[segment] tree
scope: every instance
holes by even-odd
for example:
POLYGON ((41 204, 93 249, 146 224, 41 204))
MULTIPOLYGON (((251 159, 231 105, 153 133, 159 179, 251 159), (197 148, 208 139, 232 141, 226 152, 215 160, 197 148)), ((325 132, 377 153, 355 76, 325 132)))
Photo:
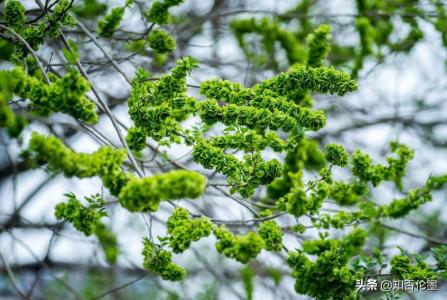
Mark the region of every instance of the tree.
MULTIPOLYGON (((0 233, 12 248, 19 244, 34 261, 28 264, 22 256, 15 263, 5 247, 0 248, 3 271, 4 293, 23 297, 61 297, 68 294, 74 298, 141 297, 147 290, 130 289, 146 277, 151 287, 171 297, 218 298, 227 293, 233 298, 256 299, 256 289, 264 290, 273 298, 294 298, 296 294, 317 299, 353 299, 383 296, 392 297, 407 292, 403 287, 391 293, 370 286, 392 280, 405 280, 419 289, 432 289, 446 279, 447 244, 445 235, 419 233, 388 224, 392 220, 410 220, 409 215, 446 191, 447 173, 433 172, 418 184, 410 182, 424 169, 410 166, 416 151, 399 139, 393 139, 381 158, 340 139, 342 133, 387 122, 417 129, 419 138, 442 150, 446 139, 431 130, 446 123, 445 118, 421 121, 417 116, 406 117, 398 113, 385 115, 324 132, 327 122, 353 120, 355 108, 342 115, 339 108, 348 96, 361 94, 365 78, 397 57, 410 57, 428 34, 447 46, 446 7, 442 1, 395 0, 342 1, 352 12, 322 13, 324 2, 303 0, 276 11, 252 8, 236 1, 217 0, 201 4, 172 0, 104 2, 96 1, 3 1, 0 27, 0 58, 4 67, 0 73, 0 121, 8 162, 3 162, 2 179, 14 185, 7 195, 0 233), (93 253, 68 255, 54 254, 55 243, 73 228, 93 243, 93 253), (230 30, 228 52, 238 50, 234 56, 243 62, 224 62, 217 46, 209 54, 194 50, 195 43, 204 37, 216 46, 224 35, 221 29, 230 30), (24 241, 20 230, 38 230, 50 237, 44 253, 36 254, 43 241, 24 241), (385 234, 390 231, 424 241, 423 247, 415 251, 385 234), (25 217, 24 209, 50 205, 50 215, 25 217), (196 289, 174 285, 170 282, 189 282, 200 279, 196 289), (227 71, 232 66, 245 77, 236 81, 227 71), (63 193, 47 193, 39 198, 39 192, 50 185, 63 193), (325 108, 317 102, 327 96, 336 103, 325 108), (45 169, 46 177, 34 189, 28 186, 40 176, 45 169), (215 280, 199 282, 204 270, 212 275, 215 280), (92 187, 74 188, 79 179, 92 187), (39 280, 43 270, 52 278, 39 280), (18 203, 17 194, 29 194, 18 203), (87 275, 69 284, 67 279, 87 275), (125 218, 130 226, 116 224, 125 218), (137 239, 139 250, 129 246, 137 239), (211 75, 206 66, 216 71, 211 75)), ((409 101, 410 109, 434 113, 443 107, 427 100, 409 101)), ((425 227, 441 227, 444 221, 424 218, 425 227)), ((373 101, 374 107, 384 103, 373 101)))

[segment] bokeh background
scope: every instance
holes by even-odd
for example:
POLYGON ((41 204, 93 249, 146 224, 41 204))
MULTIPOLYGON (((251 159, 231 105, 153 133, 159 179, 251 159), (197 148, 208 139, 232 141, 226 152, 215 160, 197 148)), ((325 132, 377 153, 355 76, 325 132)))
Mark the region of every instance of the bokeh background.
MULTIPOLYGON (((188 269, 188 278, 182 283, 166 282, 142 270, 142 238, 147 235, 147 218, 121 210, 98 179, 74 179, 48 173, 44 168, 30 169, 20 158, 20 152, 33 131, 56 134, 77 151, 91 152, 98 148, 105 138, 114 145, 121 145, 108 117, 103 116, 93 132, 63 114, 56 114, 47 119, 35 119, 19 140, 12 140, 0 129, 0 250, 24 290, 32 291, 30 299, 133 299, 245 299, 247 290, 253 289, 253 299, 307 299, 293 291, 294 281, 282 255, 263 252, 248 267, 225 258, 214 250, 214 237, 205 238, 193 245, 193 249, 173 258, 188 269), (54 216, 54 206, 64 199, 63 194, 71 191, 80 197, 100 193, 108 202, 108 224, 118 237, 120 249, 119 262, 115 265, 107 264, 95 237, 87 238, 67 224, 58 223, 54 216)), ((309 134, 323 145, 332 142, 344 144, 351 154, 357 147, 369 152, 377 162, 383 162, 391 141, 398 140, 417 150, 405 181, 406 190, 423 184, 429 174, 445 173, 447 169, 447 79, 446 66, 447 50, 443 44, 442 34, 430 20, 438 14, 432 1, 406 1, 426 12, 423 16, 413 16, 424 35, 404 51, 394 51, 384 47, 382 56, 372 55, 366 58, 358 74, 359 90, 343 97, 314 95, 315 107, 327 112, 328 124, 323 130, 309 134)), ((127 11, 121 27, 112 38, 98 38, 102 46, 130 78, 139 66, 150 70, 155 77, 167 71, 179 57, 190 55, 200 60, 200 66, 188 80, 190 95, 200 97, 196 86, 202 81, 216 76, 250 86, 288 68, 290 64, 279 44, 272 59, 277 65, 267 65, 248 59, 241 48, 230 25, 233 20, 250 17, 261 18, 275 18, 284 14, 288 16, 281 24, 285 30, 303 30, 303 19, 313 28, 321 24, 331 24, 333 40, 337 45, 359 47, 359 37, 355 27, 357 8, 354 0, 309 1, 310 11, 292 11, 302 1, 270 0, 245 1, 231 0, 212 0, 204 1, 186 0, 183 4, 170 10, 176 19, 165 28, 177 39, 177 49, 160 64, 148 48, 133 51, 126 45, 146 30, 148 25, 140 16, 152 1, 137 1, 127 11)), ((126 101, 131 89, 105 56, 78 27, 64 29, 65 33, 77 42, 81 59, 91 78, 123 125, 130 127, 126 101)), ((425 205, 403 221, 387 222, 388 226, 447 241, 446 192, 438 192, 431 203, 425 205)), ((186 207, 224 220, 241 220, 249 218, 247 211, 217 190, 209 189, 206 195, 196 201, 184 203, 186 207)), ((423 253, 434 244, 430 241, 378 226, 371 229, 375 236, 367 241, 369 247, 379 247, 387 254, 397 254, 399 245, 411 252, 423 253)), ((192 162, 189 148, 185 146, 163 147, 149 141, 152 146, 144 155, 144 168, 147 175, 173 169, 172 161, 166 160, 166 156, 194 170, 203 170, 192 162)), ((59 45, 48 41, 38 52, 46 67, 56 72, 63 72, 65 66, 59 45)), ((158 213, 152 215, 151 225, 156 235, 164 235, 166 220, 173 207, 164 203, 158 213)), ((403 19, 402 11, 396 10, 391 17, 394 25, 392 39, 398 40, 406 37, 411 29, 403 19)), ((440 291, 399 295, 404 299, 446 299, 447 288, 440 282, 440 291)), ((0 299, 17 299, 1 263, 0 272, 0 299)), ((288 234, 285 243, 291 249, 298 247, 300 240, 318 235, 311 229, 302 235, 288 234)), ((375 200, 386 202, 398 194, 388 185, 375 190, 375 200)), ((256 53, 263 53, 259 36, 248 34, 246 44, 256 53)), ((39 15, 38 6, 34 0, 22 1, 31 15, 39 15)), ((96 22, 79 16, 91 32, 95 32, 96 22)), ((10 104, 18 112, 26 106, 22 100, 10 104)), ((336 67, 349 72, 352 68, 352 60, 336 67)), ((109 10, 116 5, 123 5, 123 1, 105 1, 109 10)), ((80 7, 89 1, 74 1, 74 6, 80 7)), ((12 64, 2 61, 0 68, 9 68, 12 64)), ((376 300, 379 296, 373 293, 365 296, 376 300)), ((190 119, 186 125, 193 125, 198 120, 190 119)), ((290 220, 284 219, 282 225, 292 224, 290 220)), ((224 180, 216 174, 215 182, 224 180)), ((384 13, 377 10, 377 19, 384 13)), ((244 232, 247 228, 232 228, 244 232)), ((309 220, 303 220, 303 224, 310 225, 309 220)), ((261 190, 255 197, 263 197, 261 190)))

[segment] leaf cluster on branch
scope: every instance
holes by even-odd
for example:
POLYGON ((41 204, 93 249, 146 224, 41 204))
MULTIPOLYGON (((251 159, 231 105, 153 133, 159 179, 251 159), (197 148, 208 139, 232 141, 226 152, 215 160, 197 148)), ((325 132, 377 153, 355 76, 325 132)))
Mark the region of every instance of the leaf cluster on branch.
MULTIPOLYGON (((193 243, 213 235, 217 252, 244 265, 253 262, 263 250, 284 254, 294 280, 296 292, 320 299, 356 299, 359 295, 354 282, 373 275, 364 263, 382 267, 389 260, 391 276, 404 279, 433 279, 446 278, 446 247, 432 248, 432 254, 437 266, 430 265, 427 258, 404 252, 387 258, 379 251, 363 250, 370 236, 370 229, 362 224, 378 224, 384 219, 401 219, 433 199, 433 193, 447 186, 447 175, 431 175, 422 186, 406 191, 404 179, 415 151, 398 141, 392 142, 384 163, 375 163, 370 154, 358 149, 352 152, 339 143, 323 144, 311 135, 327 126, 326 112, 314 108, 313 94, 328 94, 341 97, 358 89, 357 77, 366 59, 381 59, 389 53, 404 53, 412 49, 424 37, 419 20, 431 21, 447 45, 445 19, 427 16, 415 0, 381 1, 356 1, 355 29, 358 39, 356 47, 339 45, 332 35, 330 25, 313 23, 309 17, 314 1, 302 0, 291 10, 273 17, 233 19, 230 27, 247 59, 266 69, 275 71, 273 75, 254 84, 244 84, 221 78, 208 78, 196 86, 189 84, 188 79, 200 66, 199 60, 191 56, 179 57, 169 72, 156 77, 142 64, 131 81, 101 44, 118 40, 124 32, 125 15, 134 8, 143 11, 144 31, 132 35, 126 49, 151 55, 161 65, 173 54, 178 42, 164 26, 179 20, 169 14, 172 7, 182 4, 182 0, 155 0, 144 11, 140 2, 128 1, 107 11, 108 4, 88 0, 72 9, 73 1, 61 0, 33 19, 20 1, 8 0, 4 4, 0 46, 2 57, 15 66, 0 72, 0 127, 7 129, 10 138, 17 138, 22 149, 21 158, 34 168, 46 166, 46 171, 68 177, 87 178, 98 177, 116 201, 106 202, 99 194, 85 198, 86 205, 73 194, 65 194, 68 201, 57 204, 54 211, 57 220, 68 222, 86 236, 96 235, 108 263, 116 264, 121 254, 118 244, 120 238, 101 220, 108 217, 106 205, 115 203, 136 216, 158 216, 166 202, 175 207, 165 221, 166 234, 155 242, 148 224, 149 236, 142 241, 143 267, 165 280, 180 281, 186 277, 186 269, 173 261, 173 253, 180 255, 193 247, 193 243), (78 25, 130 85, 130 95, 127 101, 130 129, 118 122, 115 113, 102 98, 83 66, 84 49, 73 40, 66 40, 64 29, 78 25), (55 113, 67 114, 100 137, 95 126, 102 115, 110 119, 122 145, 118 147, 102 145, 91 153, 77 152, 56 134, 46 135, 35 132, 22 144, 36 117, 46 120, 55 113), (210 188, 221 192, 226 201, 234 201, 253 215, 252 219, 220 220, 199 210, 199 214, 185 207, 189 202, 208 201, 210 188), (47 40, 63 45, 60 58, 63 62, 60 73, 49 65, 44 68, 38 51, 47 40), (319 239, 310 238, 288 250, 286 234, 299 237, 307 230, 303 218, 311 219, 311 228, 318 230, 319 239), (192 168, 184 166, 159 149, 179 146, 187 148, 192 168), (158 164, 160 171, 146 175, 145 155, 150 151, 162 157, 173 170, 158 164), (390 38, 395 29, 394 13, 409 27, 408 34, 397 41, 390 38), (392 199, 374 197, 377 188, 391 182, 398 194, 392 199), (345 229, 355 227, 339 239, 329 237, 333 229, 345 229), (72 13, 95 24, 96 37, 72 13), (277 56, 278 44, 288 60, 286 69, 282 68, 277 56), (261 47, 253 47, 247 38, 253 34, 259 36, 261 47), (335 212, 327 213, 323 208, 327 202, 338 207, 335 212), (296 14, 303 16, 297 19, 295 30, 287 26, 296 14), (12 102, 24 100, 22 109, 12 109, 12 102), (344 179, 337 178, 335 168, 345 173, 344 179), (190 87, 198 88, 198 93, 191 93, 190 87), (90 90, 98 101, 91 100, 90 90), (215 176, 222 180, 214 183, 215 176)), ((252 294, 250 271, 244 271, 242 275, 248 294, 252 294)), ((444 6, 431 0, 440 16, 447 16, 444 6)))

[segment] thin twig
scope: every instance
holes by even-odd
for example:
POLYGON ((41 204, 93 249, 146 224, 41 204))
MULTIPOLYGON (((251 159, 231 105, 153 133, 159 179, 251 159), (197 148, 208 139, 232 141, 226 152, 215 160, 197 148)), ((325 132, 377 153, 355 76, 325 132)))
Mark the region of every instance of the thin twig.
POLYGON ((402 233, 416 238, 424 239, 428 241, 436 244, 447 245, 447 241, 442 240, 424 235, 415 233, 399 228, 386 224, 379 222, 378 224, 387 229, 402 233))
POLYGON ((130 281, 122 285, 105 292, 103 294, 90 298, 90 300, 97 300, 103 298, 108 295, 116 293, 116 292, 126 288, 131 285, 139 281, 148 275, 149 274, 145 273, 130 281))
POLYGON ((106 57, 117 71, 121 74, 126 81, 127 81, 131 86, 132 82, 125 73, 118 65, 114 59, 107 53, 96 38, 81 21, 76 18, 75 17, 78 26, 84 31, 98 48, 106 57))
POLYGON ((0 28, 1 28, 10 32, 18 39, 19 39, 21 43, 25 45, 25 46, 31 54, 35 59, 39 68, 40 69, 44 79, 47 84, 50 84, 50 80, 48 76, 45 71, 44 67, 39 59, 37 54, 25 39, 19 34, 12 29, 4 25, 0 24, 0 28))
POLYGON ((2 262, 10 280, 13 286, 13 287, 20 296, 22 298, 26 298, 26 296, 18 286, 17 282, 13 273, 5 259, 2 253, 0 251, 0 259, 2 262))
MULTIPOLYGON (((122 133, 114 116, 106 103, 102 97, 93 84, 91 80, 83 67, 79 61, 79 59, 76 60, 76 65, 82 76, 84 76, 89 83, 91 87, 92 91, 98 100, 99 104, 104 110, 110 119, 112 124, 116 131, 120 140, 127 152, 130 161, 136 171, 141 178, 144 174, 138 165, 136 160, 131 151, 122 133)), ((61 39, 66 48, 71 51, 71 49, 65 36, 61 30, 61 39)))

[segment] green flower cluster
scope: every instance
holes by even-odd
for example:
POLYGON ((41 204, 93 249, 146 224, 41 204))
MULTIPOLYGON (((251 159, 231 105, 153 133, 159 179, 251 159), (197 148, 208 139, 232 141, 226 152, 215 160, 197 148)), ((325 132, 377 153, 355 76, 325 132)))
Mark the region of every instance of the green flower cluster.
POLYGON ((107 5, 97 0, 84 0, 81 5, 75 6, 73 7, 72 11, 78 16, 84 18, 93 18, 102 14, 106 11, 107 7, 107 5))
POLYGON ((129 101, 129 113, 135 125, 130 131, 127 138, 130 148, 136 151, 143 150, 146 135, 164 143, 180 142, 183 137, 188 145, 193 146, 193 160, 206 168, 216 170, 227 176, 233 192, 237 191, 244 197, 251 196, 258 186, 268 184, 281 175, 281 164, 275 159, 267 162, 262 159, 260 152, 268 146, 279 153, 288 148, 299 147, 298 141, 303 135, 303 129, 317 131, 325 125, 326 117, 322 111, 315 111, 297 104, 285 96, 294 90, 304 93, 308 90, 322 92, 336 93, 341 95, 356 88, 356 83, 350 79, 348 75, 333 69, 321 67, 317 68, 299 67, 275 77, 251 88, 246 88, 239 84, 217 79, 201 82, 200 92, 207 97, 203 102, 186 95, 186 77, 198 63, 191 58, 187 57, 177 61, 177 65, 171 70, 171 74, 163 75, 157 82, 149 81, 147 73, 139 71, 136 76, 129 101), (227 126, 222 136, 204 138, 199 135, 190 134, 188 130, 183 131, 179 123, 190 115, 198 115, 206 127, 220 122, 227 126), (247 153, 241 161, 233 155, 224 152, 233 146, 247 153), (285 142, 275 131, 280 129, 290 134, 285 142))
MULTIPOLYGON (((281 129, 286 132, 289 132, 297 126, 296 120, 292 117, 278 110, 272 111, 262 108, 258 108, 250 106, 239 106, 235 104, 231 104, 224 106, 220 106, 216 100, 208 99, 200 104, 199 116, 205 124, 210 125, 220 122, 228 126, 244 126, 255 129, 262 130, 269 128, 272 130, 276 130, 281 129)), ((324 113, 322 116, 324 119, 323 124, 325 121, 324 113)))
POLYGON ((356 290, 355 283, 357 279, 363 278, 363 273, 351 270, 348 265, 349 259, 358 252, 365 240, 367 233, 359 228, 356 228, 341 240, 324 240, 306 241, 303 245, 303 249, 296 252, 290 252, 287 261, 290 267, 294 270, 293 275, 296 279, 295 284, 295 289, 298 293, 303 294, 320 299, 356 299, 356 290), (312 255, 318 255, 315 261, 311 260, 307 257, 306 253, 312 255))
POLYGON ((159 54, 163 54, 172 52, 175 48, 176 46, 176 42, 174 38, 169 34, 162 30, 158 29, 153 31, 148 35, 148 39, 149 45, 155 53, 159 54))
POLYGON ((119 27, 123 18, 125 11, 125 6, 123 7, 116 7, 111 10, 109 14, 108 14, 102 19, 98 21, 97 27, 97 31, 100 36, 107 37, 111 37, 114 33, 119 27))
POLYGON ((134 151, 139 152, 143 150, 145 148, 146 144, 146 136, 144 132, 141 128, 137 127, 130 127, 127 132, 126 141, 130 149, 134 151))
POLYGON ((400 218, 406 215, 413 210, 417 209, 421 205, 431 201, 432 197, 431 193, 433 190, 437 190, 441 189, 445 185, 447 185, 447 175, 442 176, 430 176, 426 182, 425 185, 419 188, 411 190, 408 193, 404 198, 399 199, 395 199, 388 205, 383 205, 382 207, 384 215, 393 218, 400 218))
POLYGON ((285 96, 291 92, 289 91, 309 91, 319 93, 337 94, 338 96, 342 96, 347 93, 357 89, 357 83, 347 73, 336 70, 331 67, 319 67, 315 68, 304 66, 297 66, 290 71, 279 74, 272 78, 261 83, 258 87, 262 90, 270 90, 275 92, 281 96, 285 96))
POLYGON ((100 222, 101 217, 108 216, 104 208, 105 201, 98 195, 90 197, 84 197, 90 205, 87 207, 83 206, 73 193, 65 194, 69 201, 57 204, 55 208, 55 215, 58 220, 64 220, 70 222, 78 230, 82 232, 87 236, 91 235, 95 232, 97 227, 100 222))
POLYGON ((361 0, 355 1, 355 29, 358 35, 358 44, 352 46, 330 40, 330 28, 326 25, 320 25, 312 20, 312 11, 319 8, 315 2, 303 0, 290 10, 272 17, 235 19, 231 23, 231 28, 246 58, 269 69, 276 71, 284 66, 284 60, 282 54, 277 52, 278 44, 287 57, 289 67, 295 64, 306 64, 310 66, 319 66, 330 50, 331 53, 328 58, 331 65, 340 66, 351 70, 352 76, 355 78, 363 67, 366 59, 373 58, 380 62, 385 54, 407 52, 411 50, 424 36, 419 20, 424 20, 434 25, 435 30, 440 33, 444 45, 447 45, 445 22, 446 10, 440 1, 432 1, 426 6, 420 5, 419 1, 402 1, 398 3, 380 0, 361 0), (407 27, 405 35, 395 38, 396 29, 403 26, 407 27), (426 14, 427 8, 436 11, 436 16, 426 14), (246 39, 245 36, 251 36, 256 35, 257 39, 246 39), (291 21, 298 23, 291 27, 291 21), (307 40, 307 46, 301 41, 307 40), (372 16, 371 12, 376 12, 372 16))
POLYGON ((336 181, 330 184, 330 193, 329 197, 333 199, 341 205, 351 205, 359 203, 359 210, 347 212, 341 211, 331 215, 327 214, 319 215, 318 219, 313 221, 314 226, 328 229, 329 227, 338 228, 343 228, 347 225, 360 222, 368 221, 382 217, 401 218, 419 207, 419 206, 432 200, 432 191, 439 190, 443 188, 447 183, 447 175, 441 176, 430 176, 423 186, 409 191, 405 197, 393 200, 391 203, 380 206, 370 201, 361 201, 369 190, 366 184, 358 181, 348 183, 340 181, 336 181))
POLYGON ((256 94, 251 88, 246 88, 241 84, 238 83, 216 78, 215 79, 205 80, 200 83, 200 93, 211 99, 215 99, 219 101, 224 101, 231 104, 246 105, 250 100, 254 98, 256 94))
POLYGON ((282 169, 281 163, 275 159, 268 161, 264 161, 259 153, 244 156, 243 161, 241 161, 231 154, 227 154, 220 148, 212 146, 205 140, 199 140, 195 146, 192 153, 193 160, 207 169, 214 169, 228 177, 228 183, 238 190, 241 195, 247 197, 253 193, 255 188, 259 186, 271 183, 275 178, 280 176, 282 169))
POLYGON ((71 70, 62 77, 54 80, 51 84, 47 85, 35 77, 29 75, 21 68, 17 68, 7 71, 0 71, 11 79, 9 79, 12 93, 22 98, 29 99, 32 105, 40 112, 47 115, 51 112, 61 112, 70 115, 74 118, 82 121, 88 124, 95 124, 98 120, 98 116, 96 112, 96 107, 93 102, 86 98, 85 93, 88 93, 90 87, 88 83, 78 72, 71 70))
POLYGON ((330 183, 332 182, 331 171, 325 168, 320 170, 321 179, 317 181, 310 181, 306 190, 304 188, 302 178, 302 170, 295 173, 289 173, 288 177, 292 184, 287 186, 288 192, 279 198, 276 202, 276 207, 282 211, 286 211, 296 217, 299 217, 307 213, 317 213, 322 204, 323 200, 330 196, 330 183), (307 191, 312 191, 308 196, 307 191))
POLYGON ((329 25, 323 24, 318 27, 313 33, 308 35, 306 39, 309 48, 308 53, 307 64, 308 66, 317 67, 321 65, 323 60, 327 57, 331 49, 330 43, 331 37, 330 33, 331 29, 329 25))
POLYGON ((244 235, 234 235, 223 225, 220 226, 214 226, 213 232, 217 240, 218 240, 215 245, 218 252, 223 254, 227 257, 232 258, 242 263, 247 263, 258 255, 265 246, 265 240, 256 233, 251 231, 244 235))
POLYGON ((77 24, 73 17, 68 14, 68 12, 72 5, 72 2, 69 0, 60 0, 57 4, 51 14, 46 14, 45 18, 45 27, 49 34, 53 38, 58 38, 61 33, 61 25, 74 26, 77 24))
POLYGON ((203 193, 206 185, 206 178, 197 172, 182 170, 175 170, 164 173, 138 179, 134 178, 130 179, 128 183, 122 188, 119 194, 119 198, 121 205, 130 211, 134 212, 141 211, 157 211, 161 201, 180 199, 187 198, 192 199, 200 197, 203 193))
POLYGON ((394 142, 391 145, 391 151, 396 154, 397 158, 391 157, 387 157, 388 166, 386 166, 379 164, 374 165, 371 158, 368 154, 364 153, 357 149, 352 156, 352 174, 358 177, 362 182, 371 182, 375 186, 379 185, 382 181, 393 181, 399 189, 402 189, 402 179, 406 172, 407 165, 414 155, 414 151, 405 145, 394 142))
MULTIPOLYGON (((314 181, 309 181, 305 190, 302 178, 303 162, 306 162, 304 155, 304 160, 298 165, 291 169, 292 164, 287 164, 290 168, 283 178, 279 179, 269 186, 269 196, 274 199, 277 198, 276 205, 279 210, 287 212, 297 217, 301 216, 307 213, 313 214, 317 214, 322 204, 325 199, 331 199, 340 205, 344 205, 349 206, 359 204, 367 210, 366 214, 378 215, 377 208, 372 212, 368 204, 372 203, 367 198, 369 191, 368 183, 360 180, 344 181, 337 181, 333 180, 331 170, 327 168, 320 169, 320 178, 314 181)), ((341 212, 341 215, 337 215, 333 218, 326 215, 323 219, 324 226, 328 226, 332 224, 338 228, 342 228, 344 224, 365 218, 362 211, 357 214, 341 212)), ((348 156, 343 147, 339 145, 328 145, 326 156, 326 160, 335 164, 339 164, 343 165, 347 164, 348 156)))
POLYGON ((366 195, 369 191, 368 185, 366 183, 359 181, 346 182, 344 181, 333 181, 329 186, 330 192, 328 197, 332 199, 336 202, 341 205, 352 205, 358 203, 362 200, 362 196, 366 195))
POLYGON ((8 134, 12 137, 17 137, 21 132, 26 125, 26 120, 23 118, 19 116, 17 117, 4 101, 4 97, 0 95, 0 127, 6 128, 8 130, 8 134))
POLYGON ((357 31, 359 35, 360 41, 359 45, 360 45, 359 50, 355 58, 355 64, 352 73, 355 78, 358 74, 359 70, 361 70, 363 66, 363 63, 366 57, 373 54, 374 36, 375 32, 370 22, 370 19, 366 17, 360 17, 356 19, 355 26, 357 31))
POLYGON ((25 9, 21 2, 16 0, 8 0, 5 4, 4 10, 5 20, 8 25, 9 26, 15 29, 19 29, 26 23, 25 9))
MULTIPOLYGON (((111 37, 119 27, 122 21, 126 8, 133 4, 134 0, 126 0, 125 6, 115 7, 103 18, 98 21, 97 27, 97 31, 100 36, 107 37, 111 37)), ((98 7, 99 10, 102 7, 98 7)))
POLYGON ((170 7, 176 6, 181 4, 184 0, 155 0, 151 5, 151 6, 146 13, 146 17, 148 21, 159 25, 163 25, 168 24, 171 20, 171 16, 168 11, 170 7))
POLYGON ((169 241, 169 245, 173 250, 174 253, 179 253, 183 252, 189 248, 192 242, 197 241, 202 238, 210 235, 212 225, 209 219, 205 217, 194 219, 189 219, 189 212, 185 208, 177 207, 167 221, 167 230, 169 241))
MULTIPOLYGON (((280 152, 288 147, 288 143, 280 138, 276 132, 272 131, 266 131, 264 135, 258 134, 255 130, 251 130, 247 128, 243 127, 239 132, 235 132, 231 135, 216 136, 208 139, 212 146, 217 147, 224 150, 229 149, 239 149, 248 152, 257 151, 261 151, 269 147, 276 152, 280 152)), ((227 130, 228 133, 228 127, 227 130)))
POLYGON ((282 241, 283 233, 281 228, 274 220, 270 220, 261 223, 258 230, 260 236, 265 242, 265 249, 268 251, 273 251, 280 252, 282 249, 282 241))
POLYGON ((121 205, 131 211, 157 210, 159 205, 160 201, 187 198, 196 198, 203 194, 206 183, 206 178, 195 172, 178 170, 139 179, 135 178, 130 174, 123 171, 122 167, 126 154, 124 150, 119 150, 109 147, 103 147, 91 154, 77 153, 64 145, 60 140, 53 136, 47 137, 33 132, 28 149, 22 154, 25 158, 38 164, 47 163, 52 171, 60 172, 69 177, 75 176, 81 178, 99 176, 113 195, 119 195, 121 205))
POLYGON ((435 271, 432 270, 428 264, 421 259, 417 259, 415 264, 412 263, 411 259, 408 255, 403 254, 399 255, 393 256, 390 262, 391 266, 391 273, 399 278, 404 279, 418 280, 437 279, 437 275, 435 271))
POLYGON ((195 110, 197 104, 196 100, 186 95, 186 77, 197 65, 197 61, 190 57, 186 57, 178 60, 176 66, 171 70, 171 74, 164 75, 156 82, 147 81, 147 75, 143 72, 138 73, 133 83, 131 94, 128 102, 129 114, 136 128, 131 131, 133 136, 127 139, 131 141, 136 138, 135 143, 132 142, 129 146, 134 150, 141 150, 142 146, 143 134, 159 141, 165 138, 170 138, 174 139, 178 138, 176 134, 182 130, 179 122, 185 119, 189 113, 195 110))
POLYGON ((53 136, 47 137, 34 132, 32 135, 28 148, 21 155, 31 162, 39 164, 47 163, 49 167, 53 172, 62 173, 66 176, 84 178, 98 176, 102 179, 104 186, 108 188, 113 195, 117 195, 121 189, 127 182, 131 175, 124 173, 121 168, 126 156, 125 151, 116 149, 111 147, 102 147, 92 154, 82 153, 77 153, 63 144, 61 140, 53 136))
MULTIPOLYGON (((26 24, 25 8, 20 1, 10 0, 5 3, 5 10, 4 12, 6 23, 9 27, 13 28, 17 33, 21 35, 34 50, 38 50, 41 44, 43 44, 45 36, 48 34, 53 38, 57 38, 60 34, 61 25, 74 26, 76 21, 67 13, 71 6, 71 1, 67 0, 58 1, 52 10, 45 15, 42 21, 34 25, 32 24, 26 24)), ((26 57, 28 50, 25 45, 19 43, 16 47, 16 52, 13 59, 22 59, 26 57)))
POLYGON ((70 222, 76 229, 82 232, 87 236, 94 234, 96 235, 104 252, 106 260, 110 263, 116 263, 119 252, 117 237, 109 230, 105 224, 100 221, 102 217, 107 216, 104 206, 105 202, 100 196, 99 194, 84 198, 88 202, 88 206, 83 206, 73 193, 65 194, 69 201, 55 205, 55 215, 58 220, 62 220, 70 222))
POLYGON ((303 189, 298 187, 293 187, 286 195, 277 200, 276 207, 282 211, 286 211, 290 214, 296 217, 299 217, 305 214, 313 205, 311 196, 310 198, 303 189))
POLYGON ((343 146, 338 144, 330 144, 326 145, 326 159, 329 163, 342 167, 346 167, 348 164, 349 155, 343 146))
POLYGON ((304 138, 298 142, 299 143, 288 149, 285 159, 282 176, 274 181, 267 187, 268 197, 272 199, 277 199, 287 194, 292 189, 292 182, 296 182, 296 176, 301 176, 300 172, 305 169, 314 170, 319 170, 325 166, 325 154, 320 150, 319 145, 316 141, 304 138))
POLYGON ((363 61, 367 58, 375 55, 380 59, 383 55, 383 51, 388 48, 392 52, 409 52, 423 37, 423 33, 419 26, 417 19, 419 17, 424 18, 424 11, 417 5, 398 5, 385 1, 372 1, 360 0, 356 1, 358 14, 356 21, 356 27, 359 37, 359 50, 354 59, 355 63, 353 69, 353 76, 357 76, 358 72, 363 66, 363 61), (371 10, 380 13, 385 13, 392 14, 398 11, 401 16, 399 25, 406 24, 409 29, 407 33, 399 39, 392 38, 393 32, 396 27, 393 23, 395 20, 391 16, 380 18, 375 18, 370 15, 371 10), (405 16, 411 14, 411 19, 405 16))
POLYGON ((95 234, 97 237, 104 252, 105 257, 107 262, 113 264, 117 262, 119 251, 118 243, 116 235, 112 231, 108 229, 106 225, 102 223, 98 223, 96 227, 95 234))
POLYGON ((201 93, 210 98, 226 102, 231 104, 222 107, 213 101, 205 102, 201 117, 206 119, 207 124, 212 124, 219 121, 225 124, 239 124, 247 126, 252 124, 264 130, 268 126, 275 130, 281 128, 285 131, 290 131, 296 127, 297 123, 309 130, 316 131, 322 128, 326 123, 326 118, 322 111, 308 109, 295 103, 297 93, 303 93, 309 91, 342 95, 357 88, 355 81, 351 80, 347 74, 330 68, 321 67, 317 68, 305 67, 297 67, 287 72, 282 73, 251 88, 246 88, 239 84, 217 79, 208 80, 201 83, 201 93), (253 113, 256 117, 247 120, 245 116, 253 113))
POLYGON ((158 274, 165 280, 175 281, 179 281, 183 279, 186 275, 186 270, 180 266, 172 262, 172 253, 168 251, 162 249, 160 245, 155 244, 145 237, 143 240, 143 249, 142 254, 144 258, 143 265, 146 269, 150 271, 158 274))
MULTIPOLYGON (((0 89, 0 128, 2 127, 7 129, 8 133, 11 137, 18 137, 27 123, 26 119, 19 115, 15 115, 12 109, 8 105, 7 99, 5 96, 6 92, 0 89)), ((0 71, 0 82, 2 79, 2 74, 0 71)))
POLYGON ((283 29, 281 25, 276 21, 274 21, 266 17, 259 19, 254 18, 240 19, 233 20, 230 25, 232 30, 236 37, 242 50, 248 58, 258 63, 263 64, 271 65, 275 68, 278 68, 278 63, 274 59, 276 55, 276 49, 275 44, 278 42, 284 50, 290 64, 297 63, 305 63, 306 51, 304 46, 293 32, 283 29), (258 55, 252 50, 249 47, 250 43, 246 42, 244 37, 250 34, 255 34, 260 36, 264 54, 258 55))
POLYGON ((362 221, 368 220, 364 217, 363 211, 345 212, 347 211, 340 211, 332 215, 326 214, 320 215, 318 221, 313 221, 313 225, 319 228, 323 228, 327 229, 332 228, 340 229, 345 227, 347 225, 362 221))

